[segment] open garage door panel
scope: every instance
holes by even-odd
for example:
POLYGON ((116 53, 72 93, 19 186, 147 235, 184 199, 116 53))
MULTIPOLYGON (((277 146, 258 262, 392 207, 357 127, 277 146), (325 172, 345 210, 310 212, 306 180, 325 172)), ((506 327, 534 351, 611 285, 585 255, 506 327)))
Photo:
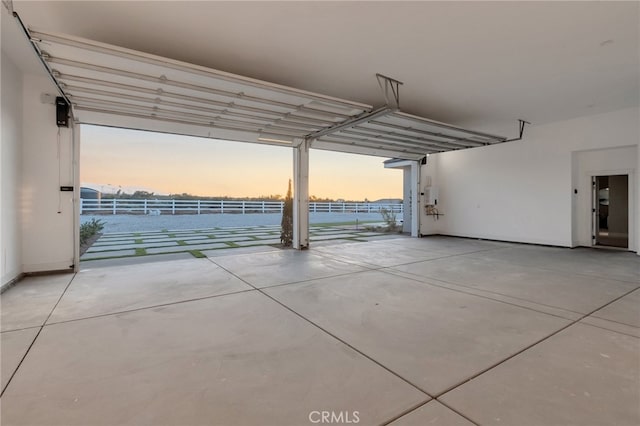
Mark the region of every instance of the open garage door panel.
POLYGON ((311 148, 343 152, 417 160, 428 154, 476 147, 505 142, 506 138, 465 129, 401 112, 398 107, 387 106, 374 110, 372 106, 300 90, 110 45, 66 35, 29 30, 31 41, 73 109, 74 118, 81 123, 103 125, 283 146, 299 146, 305 138, 312 141, 311 148))
POLYGON ((118 126, 270 144, 294 144, 309 134, 370 110, 370 106, 311 93, 122 48, 68 36, 31 30, 31 37, 72 106, 75 119, 82 123, 118 126))

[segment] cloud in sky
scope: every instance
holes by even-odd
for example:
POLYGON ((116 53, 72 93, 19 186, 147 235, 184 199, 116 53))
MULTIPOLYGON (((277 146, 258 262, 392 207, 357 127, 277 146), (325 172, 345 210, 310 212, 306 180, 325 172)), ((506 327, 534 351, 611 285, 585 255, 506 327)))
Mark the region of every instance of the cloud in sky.
MULTIPOLYGON (((285 195, 288 180, 292 177, 292 148, 263 145, 104 127, 83 125, 81 132, 81 183, 92 183, 94 187, 101 185, 128 188, 135 187, 152 189, 159 193, 187 193, 206 196, 226 195, 239 197, 278 194, 285 195)), ((402 173, 397 170, 383 169, 383 158, 312 150, 310 157, 310 194, 320 197, 358 199, 402 198, 402 173)))

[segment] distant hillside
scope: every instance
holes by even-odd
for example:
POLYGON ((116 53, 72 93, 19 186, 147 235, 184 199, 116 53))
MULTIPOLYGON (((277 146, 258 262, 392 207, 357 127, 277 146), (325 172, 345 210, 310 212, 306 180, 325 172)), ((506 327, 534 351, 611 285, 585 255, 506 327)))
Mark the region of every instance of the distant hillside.
POLYGON ((404 201, 401 199, 393 198, 391 199, 382 199, 374 201, 370 202, 372 203, 381 204, 400 204, 404 201))

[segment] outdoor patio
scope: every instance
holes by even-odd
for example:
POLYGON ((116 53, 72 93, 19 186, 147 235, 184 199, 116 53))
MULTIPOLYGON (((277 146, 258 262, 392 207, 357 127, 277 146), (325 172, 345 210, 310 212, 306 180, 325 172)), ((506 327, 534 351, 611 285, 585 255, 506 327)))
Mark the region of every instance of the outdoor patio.
POLYGON ((264 246, 211 251, 208 258, 177 258, 173 255, 147 256, 163 262, 99 267, 87 261, 79 274, 30 277, 2 294, 2 425, 292 425, 323 424, 324 411, 343 423, 410 425, 640 425, 640 258, 635 253, 587 249, 568 249, 443 237, 414 238, 400 237, 368 242, 321 242, 306 251, 280 250, 264 246))

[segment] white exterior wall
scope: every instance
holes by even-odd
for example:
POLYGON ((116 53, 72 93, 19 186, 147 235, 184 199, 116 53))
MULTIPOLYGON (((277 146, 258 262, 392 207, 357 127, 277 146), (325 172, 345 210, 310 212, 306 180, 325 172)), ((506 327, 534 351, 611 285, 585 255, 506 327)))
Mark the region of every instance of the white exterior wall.
POLYGON ((74 186, 72 162, 72 128, 58 128, 56 124, 56 112, 55 105, 41 102, 41 94, 56 94, 54 84, 46 77, 25 74, 23 104, 25 120, 23 130, 23 156, 22 169, 23 173, 22 244, 23 272, 31 272, 61 270, 69 269, 73 263, 74 235, 74 212, 72 192, 59 192, 60 185, 74 186))
POLYGON ((21 170, 22 158, 21 146, 23 123, 22 99, 23 83, 22 75, 18 68, 3 51, 1 58, 1 119, 0 123, 1 133, 1 142, 0 157, 1 161, 0 180, 1 184, 0 233, 0 265, 1 279, 0 286, 3 286, 22 274, 21 226, 21 202, 22 174, 21 170))
MULTIPOLYGON (((639 108, 631 108, 542 125, 527 127, 524 140, 492 146, 433 155, 437 158, 439 197, 439 211, 445 215, 439 221, 438 232, 449 235, 565 246, 575 246, 579 235, 584 235, 585 224, 577 221, 579 202, 572 190, 580 184, 575 165, 576 151, 598 150, 621 147, 637 147, 640 137, 639 108)), ((617 169, 632 167, 633 177, 633 215, 636 219, 640 213, 638 191, 638 149, 621 154, 614 154, 614 162, 621 161, 617 169)), ((630 236, 630 247, 636 251, 640 240, 638 226, 630 236)), ((580 197, 587 195, 584 188, 578 188, 580 197)))

